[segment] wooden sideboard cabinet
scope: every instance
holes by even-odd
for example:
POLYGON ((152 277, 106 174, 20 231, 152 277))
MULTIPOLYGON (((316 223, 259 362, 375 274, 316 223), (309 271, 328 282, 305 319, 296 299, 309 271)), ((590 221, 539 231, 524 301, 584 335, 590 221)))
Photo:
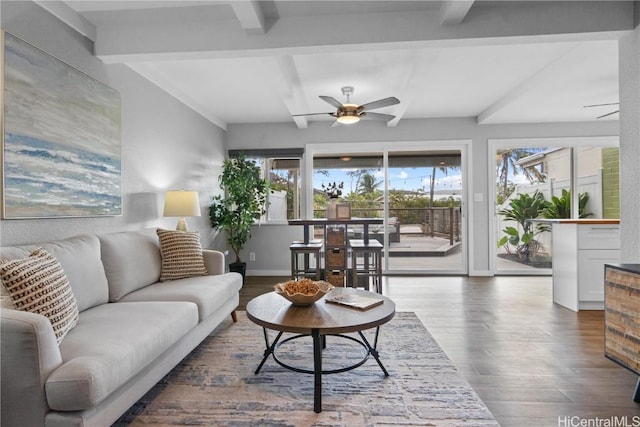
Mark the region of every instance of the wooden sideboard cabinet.
MULTIPOLYGON (((605 356, 640 376, 640 264, 606 264, 605 272, 605 356)), ((634 401, 640 403, 640 379, 633 396, 634 401)))

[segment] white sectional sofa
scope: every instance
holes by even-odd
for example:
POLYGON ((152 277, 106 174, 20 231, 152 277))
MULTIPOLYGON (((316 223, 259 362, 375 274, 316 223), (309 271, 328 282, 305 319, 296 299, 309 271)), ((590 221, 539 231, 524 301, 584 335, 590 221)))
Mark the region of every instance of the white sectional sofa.
POLYGON ((239 273, 225 273, 224 255, 218 251, 202 250, 207 274, 159 283, 162 264, 159 242, 155 228, 134 232, 122 232, 96 236, 86 235, 59 241, 19 247, 0 247, 0 260, 28 257, 35 248, 42 247, 59 261, 67 277, 77 303, 78 315, 77 323, 58 344, 50 321, 42 315, 9 308, 1 308, 1 426, 109 426, 189 353, 229 315, 234 317, 243 280, 239 273))

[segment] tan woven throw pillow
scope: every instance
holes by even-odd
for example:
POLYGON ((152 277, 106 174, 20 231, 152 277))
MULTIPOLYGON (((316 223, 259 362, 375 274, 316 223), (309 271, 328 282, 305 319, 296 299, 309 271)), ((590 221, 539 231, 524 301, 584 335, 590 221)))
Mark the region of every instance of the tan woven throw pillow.
POLYGON ((157 234, 159 238, 161 255, 162 261, 160 281, 167 281, 196 276, 200 276, 208 274, 205 265, 198 231, 189 232, 157 229, 157 234))
POLYGON ((38 248, 27 258, 0 262, 0 277, 4 286, 8 292, 16 309, 40 314, 48 318, 53 328, 58 344, 77 323, 78 319, 78 312, 77 303, 66 275, 58 260, 42 248, 38 248))

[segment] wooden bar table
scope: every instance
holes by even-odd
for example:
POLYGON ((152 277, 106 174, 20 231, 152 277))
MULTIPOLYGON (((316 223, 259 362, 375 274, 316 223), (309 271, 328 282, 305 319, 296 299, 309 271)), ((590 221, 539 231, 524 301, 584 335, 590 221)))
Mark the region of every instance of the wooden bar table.
MULTIPOLYGON (((347 250, 348 232, 349 227, 357 225, 363 227, 363 234, 362 239, 365 245, 369 245, 369 225, 382 225, 385 221, 381 218, 362 218, 336 219, 317 218, 313 219, 293 219, 288 221, 289 225, 300 226, 304 227, 304 237, 303 244, 308 245, 313 235, 313 228, 320 225, 323 229, 325 256, 325 264, 323 268, 324 278, 335 286, 344 286, 347 284, 348 272, 347 250), (343 228, 340 243, 332 241, 336 234, 335 232, 329 233, 330 228, 334 226, 338 226, 343 228)), ((305 272, 308 268, 308 257, 304 259, 304 266, 305 272)), ((368 255, 365 255, 365 264, 369 264, 368 255)))
POLYGON ((363 225, 363 239, 368 245, 369 237, 369 225, 383 225, 383 218, 363 218, 337 219, 315 218, 313 219, 294 219, 288 220, 288 224, 291 225, 304 226, 304 243, 309 243, 311 234, 310 229, 316 226, 322 226, 326 231, 326 227, 332 225, 343 225, 347 227, 350 225, 363 225))

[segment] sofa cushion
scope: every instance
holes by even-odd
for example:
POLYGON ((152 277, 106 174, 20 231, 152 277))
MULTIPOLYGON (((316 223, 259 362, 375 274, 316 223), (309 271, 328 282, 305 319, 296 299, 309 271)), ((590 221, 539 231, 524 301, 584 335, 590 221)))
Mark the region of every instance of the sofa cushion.
POLYGON ((100 242, 96 236, 84 235, 63 240, 41 244, 37 246, 33 245, 0 248, 0 259, 12 259, 26 257, 39 246, 45 249, 59 261, 69 281, 80 312, 94 306, 106 303, 108 299, 109 290, 101 257, 100 242))
POLYGON ((39 314, 44 316, 51 322, 58 344, 75 325, 78 319, 78 307, 67 277, 58 260, 42 248, 38 248, 29 257, 0 262, 0 277, 3 285, 9 293, 15 309, 39 314))
POLYGON ((125 295, 135 290, 142 288, 158 281, 160 277, 161 261, 158 239, 155 228, 136 231, 121 232, 106 234, 99 236, 102 252, 102 260, 109 285, 109 302, 117 302, 125 295))
POLYGON ((242 286, 242 276, 238 273, 233 272, 212 276, 201 276, 166 282, 159 282, 131 293, 122 298, 120 302, 141 301, 188 301, 196 304, 198 308, 199 318, 201 320, 209 316, 230 299, 237 295, 242 286))
POLYGON ((197 276, 202 276, 207 274, 207 270, 205 266, 199 234, 196 230, 192 232, 157 229, 157 234, 159 238, 162 263, 160 281, 167 281, 197 276))
POLYGON ((141 371, 198 324, 197 308, 194 304, 185 302, 137 302, 130 303, 104 304, 81 313, 77 326, 70 332, 60 346, 63 362, 46 380, 45 388, 48 403, 51 409, 65 411, 84 410, 96 405, 141 371))

